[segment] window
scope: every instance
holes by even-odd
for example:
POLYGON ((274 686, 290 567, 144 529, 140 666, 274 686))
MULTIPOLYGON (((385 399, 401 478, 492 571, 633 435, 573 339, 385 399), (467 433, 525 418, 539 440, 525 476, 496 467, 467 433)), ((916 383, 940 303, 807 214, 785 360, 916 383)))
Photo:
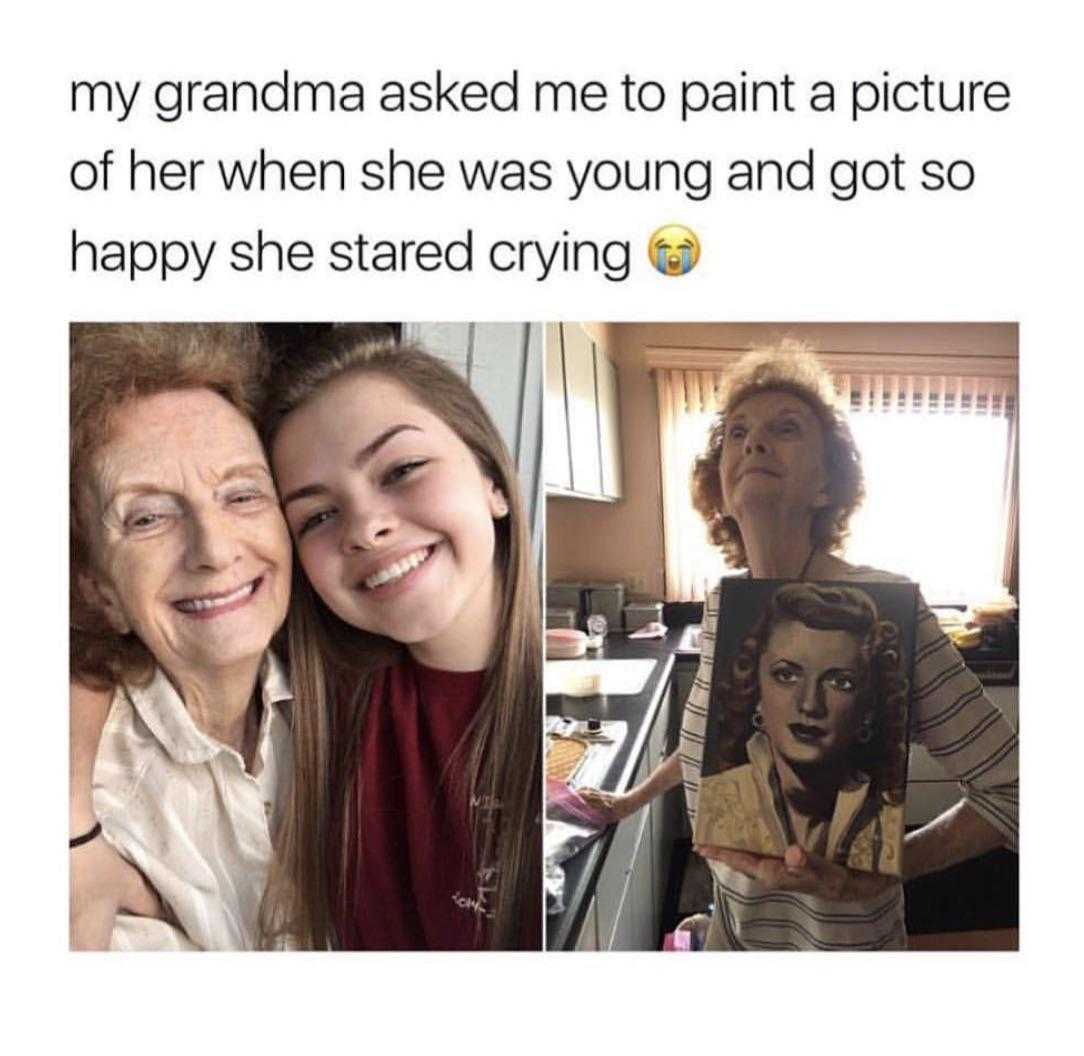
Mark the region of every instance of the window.
MULTIPOLYGON (((928 601, 935 604, 988 599, 1002 595, 1011 578, 1005 552, 1013 550, 1015 535, 1015 379, 837 374, 834 379, 864 462, 867 500, 851 522, 851 534, 843 556, 849 561, 905 574, 920 584, 928 601)), ((726 570, 719 553, 708 544, 702 520, 690 505, 688 483, 692 462, 704 446, 710 423, 716 413, 723 375, 718 372, 665 370, 655 372, 659 396, 668 600, 700 600, 726 570)))
POLYGON ((850 408, 850 424, 863 461, 868 498, 853 519, 845 556, 851 562, 902 572, 920 584, 929 603, 987 600, 1003 594, 1007 519, 1015 505, 1006 494, 1012 490, 1009 453, 1014 440, 1015 386, 1006 379, 912 378, 867 376, 853 380, 845 375, 837 378, 837 388, 850 408))

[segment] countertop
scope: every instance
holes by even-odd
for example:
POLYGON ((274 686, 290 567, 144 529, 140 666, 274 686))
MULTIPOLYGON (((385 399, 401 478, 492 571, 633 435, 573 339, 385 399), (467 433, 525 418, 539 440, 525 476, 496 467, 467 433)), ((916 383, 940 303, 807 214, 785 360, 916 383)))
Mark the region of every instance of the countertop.
MULTIPOLYGON (((628 723, 626 738, 614 758, 602 786, 605 791, 623 792, 630 786, 647 746, 650 730, 670 682, 675 653, 683 628, 677 627, 669 631, 664 639, 631 640, 624 634, 609 634, 602 651, 588 654, 588 658, 617 659, 654 659, 658 661, 641 692, 634 695, 603 695, 581 698, 553 694, 546 698, 546 713, 581 719, 595 718, 628 723)), ((546 917, 546 949, 568 949, 574 947, 616 828, 611 825, 604 834, 565 863, 565 911, 546 917)))

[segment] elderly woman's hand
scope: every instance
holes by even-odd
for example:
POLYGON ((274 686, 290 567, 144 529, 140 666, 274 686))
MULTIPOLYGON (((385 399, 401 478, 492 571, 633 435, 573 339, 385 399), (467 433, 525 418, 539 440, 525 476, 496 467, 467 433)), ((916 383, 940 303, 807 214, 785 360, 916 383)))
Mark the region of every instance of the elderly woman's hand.
MULTIPOLYGON (((70 850, 69 861, 70 908, 69 937, 71 949, 108 950, 116 914, 122 911, 141 916, 162 917, 161 903, 140 872, 118 854, 101 834, 90 841, 70 850)), ((73 682, 70 687, 70 833, 74 836, 90 831, 96 822, 93 808, 91 784, 98 744, 112 701, 112 692, 95 690, 73 682)))
POLYGON ((642 804, 632 792, 624 793, 614 793, 592 788, 582 788, 576 790, 578 795, 591 807, 606 817, 607 821, 612 824, 616 824, 639 809, 642 804))
POLYGON ((783 859, 713 846, 701 845, 694 848, 702 857, 720 862, 772 889, 807 894, 833 901, 863 901, 876 897, 899 883, 899 878, 849 869, 820 857, 794 845, 787 848, 783 859))
POLYGON ((70 948, 74 950, 109 950, 115 918, 119 911, 139 916, 163 918, 164 914, 160 900, 139 871, 121 857, 102 836, 70 851, 70 909, 69 932, 70 948))

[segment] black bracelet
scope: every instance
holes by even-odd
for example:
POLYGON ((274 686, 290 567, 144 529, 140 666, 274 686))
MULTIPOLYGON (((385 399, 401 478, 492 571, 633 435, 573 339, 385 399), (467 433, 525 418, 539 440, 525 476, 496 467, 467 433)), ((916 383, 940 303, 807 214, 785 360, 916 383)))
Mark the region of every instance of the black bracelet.
POLYGON ((71 850, 91 841, 101 833, 101 826, 100 822, 96 822, 92 829, 82 835, 69 839, 69 846, 71 850))

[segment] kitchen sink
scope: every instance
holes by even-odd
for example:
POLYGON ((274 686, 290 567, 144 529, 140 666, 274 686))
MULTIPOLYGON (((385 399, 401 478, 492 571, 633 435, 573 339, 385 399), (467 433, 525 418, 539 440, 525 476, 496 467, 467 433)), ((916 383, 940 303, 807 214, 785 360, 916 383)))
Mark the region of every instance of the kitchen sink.
POLYGON ((579 659, 575 660, 546 660, 544 673, 545 693, 550 694, 570 693, 576 695, 584 695, 578 688, 587 679, 597 675, 599 681, 597 693, 608 695, 636 695, 642 691, 657 663, 657 659, 579 659))

